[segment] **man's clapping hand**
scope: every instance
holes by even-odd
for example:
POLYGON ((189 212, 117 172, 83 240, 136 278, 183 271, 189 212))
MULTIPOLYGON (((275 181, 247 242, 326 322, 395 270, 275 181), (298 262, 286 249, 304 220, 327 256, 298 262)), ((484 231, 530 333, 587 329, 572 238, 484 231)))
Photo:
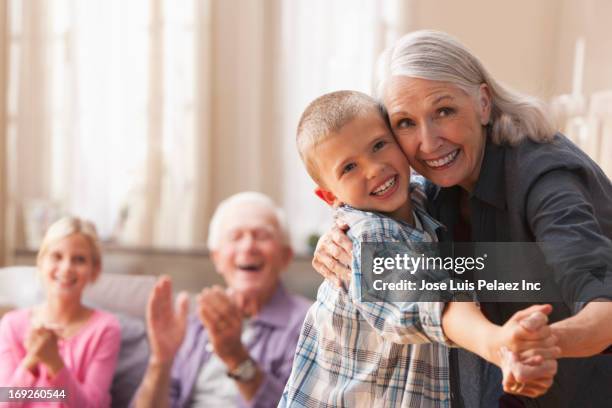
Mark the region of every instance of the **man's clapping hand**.
POLYGON ((188 298, 187 294, 183 292, 178 295, 174 305, 172 301, 172 284, 169 277, 163 276, 157 282, 149 298, 147 306, 147 323, 149 340, 151 348, 151 357, 155 363, 167 364, 171 364, 185 336, 188 310, 188 298))
POLYGON ((254 308, 247 300, 237 296, 233 296, 225 290, 218 286, 203 289, 198 298, 198 314, 202 323, 206 328, 208 333, 210 342, 215 352, 222 361, 227 365, 229 369, 232 369, 248 358, 248 353, 241 340, 243 316, 243 311, 239 305, 241 302, 243 307, 254 308))

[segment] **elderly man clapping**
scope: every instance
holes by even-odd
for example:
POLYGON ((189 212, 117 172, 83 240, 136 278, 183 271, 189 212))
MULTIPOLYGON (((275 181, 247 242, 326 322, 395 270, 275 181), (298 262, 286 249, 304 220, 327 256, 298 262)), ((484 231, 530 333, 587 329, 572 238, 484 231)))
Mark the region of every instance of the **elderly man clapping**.
POLYGON ((173 309, 171 281, 166 277, 160 278, 149 298, 147 322, 151 347, 151 355, 147 371, 136 396, 136 407, 161 406, 184 407, 276 406, 290 372, 298 336, 309 302, 302 298, 287 293, 280 281, 280 275, 292 259, 292 251, 288 244, 286 226, 283 214, 268 197, 258 193, 248 192, 234 195, 220 204, 210 223, 209 246, 215 267, 225 280, 227 288, 215 286, 203 289, 198 298, 197 314, 187 318, 187 297, 180 294, 173 309))

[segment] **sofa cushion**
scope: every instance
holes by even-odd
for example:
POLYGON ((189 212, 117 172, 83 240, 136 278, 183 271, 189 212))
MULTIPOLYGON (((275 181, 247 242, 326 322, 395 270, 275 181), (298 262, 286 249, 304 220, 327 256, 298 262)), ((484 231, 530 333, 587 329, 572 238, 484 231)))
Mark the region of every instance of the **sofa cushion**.
POLYGON ((134 275, 122 274, 102 273, 97 281, 92 285, 86 288, 84 295, 84 302, 94 307, 97 307, 115 313, 122 313, 134 317, 144 319, 148 297, 157 279, 154 275, 134 275))
POLYGON ((36 268, 31 266, 14 266, 0 268, 0 305, 5 308, 22 308, 34 305, 42 301, 43 297, 42 288, 39 281, 36 276, 36 268))
POLYGON ((116 314, 121 327, 121 343, 118 361, 111 388, 112 402, 112 407, 121 408, 128 406, 140 383, 143 377, 147 367, 149 353, 149 349, 146 331, 146 327, 142 319, 123 314, 116 314))
MULTIPOLYGON (((91 306, 100 308, 115 313, 122 313, 144 319, 148 297, 155 283, 157 278, 151 275, 136 275, 105 273, 103 272, 95 283, 87 287, 84 293, 83 302, 91 306)), ((0 268, 0 307, 7 308, 20 308, 32 306, 42 301, 44 296, 40 282, 36 275, 36 267, 30 266, 13 266, 0 268)))

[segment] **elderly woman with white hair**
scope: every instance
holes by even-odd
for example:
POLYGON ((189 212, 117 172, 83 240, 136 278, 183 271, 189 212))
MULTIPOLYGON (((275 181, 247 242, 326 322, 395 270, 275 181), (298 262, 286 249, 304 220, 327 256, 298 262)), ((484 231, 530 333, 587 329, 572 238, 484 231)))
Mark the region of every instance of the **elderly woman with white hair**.
MULTIPOLYGON (((542 106, 535 99, 510 90, 494 80, 476 57, 455 39, 444 33, 426 30, 405 35, 381 57, 378 95, 386 107, 391 128, 414 169, 428 179, 429 212, 446 226, 439 234, 440 241, 489 242, 537 242, 542 244, 528 266, 536 273, 555 281, 559 295, 551 317, 551 327, 558 340, 562 354, 555 382, 545 395, 535 399, 502 395, 501 376, 495 367, 463 350, 453 350, 450 357, 450 381, 454 406, 489 407, 505 402, 517 406, 560 407, 606 406, 612 398, 612 357, 599 354, 612 344, 612 302, 611 273, 612 269, 612 184, 596 163, 565 137, 555 131, 542 106)), ((312 264, 318 272, 333 280, 350 278, 351 245, 340 224, 321 238, 312 264)), ((500 325, 527 303, 482 303, 481 307, 489 319, 500 325)), ((507 392, 518 394, 540 385, 535 381, 506 388, 507 392)), ((460 331, 466 328, 445 327, 444 331, 460 331)))
POLYGON ((87 307, 82 303, 82 295, 86 286, 97 279, 101 270, 101 254, 99 240, 93 224, 75 217, 66 217, 53 224, 48 230, 41 245, 37 260, 38 275, 45 292, 45 302, 31 308, 15 310, 6 314, 0 324, 0 386, 11 388, 4 398, 15 398, 8 406, 31 407, 43 406, 92 407, 109 407, 111 402, 110 389, 120 346, 120 325, 112 314, 87 307))
POLYGON ((288 294, 279 278, 292 259, 284 214, 266 195, 253 192, 243 192, 228 198, 219 205, 210 223, 208 244, 214 265, 227 284, 226 289, 216 286, 203 289, 198 298, 197 314, 187 318, 187 300, 184 294, 178 296, 175 310, 172 305, 172 291, 170 279, 163 276, 154 288, 149 300, 147 318, 151 355, 147 371, 134 401, 137 407, 223 407, 240 406, 271 407, 277 405, 290 372, 301 326, 310 303, 305 298, 288 294))

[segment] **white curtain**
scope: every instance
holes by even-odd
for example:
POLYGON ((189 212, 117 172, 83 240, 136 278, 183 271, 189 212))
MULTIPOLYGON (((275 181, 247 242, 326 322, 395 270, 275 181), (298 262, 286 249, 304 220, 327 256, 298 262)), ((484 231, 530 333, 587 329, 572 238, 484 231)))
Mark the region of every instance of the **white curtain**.
POLYGON ((41 225, 61 210, 95 220, 103 236, 130 245, 174 247, 202 247, 211 211, 222 198, 245 189, 263 191, 279 201, 283 187, 279 184, 281 150, 278 146, 276 91, 279 1, 203 0, 88 0, 10 1, 12 12, 12 57, 11 82, 16 84, 11 94, 16 107, 11 136, 15 161, 11 166, 16 206, 41 225))
POLYGON ((7 155, 6 150, 8 111, 6 104, 7 100, 7 75, 9 63, 8 56, 9 32, 8 21, 8 11, 6 2, 0 1, 0 266, 7 265, 7 254, 11 247, 12 235, 8 233, 7 223, 8 219, 7 215, 8 209, 7 178, 6 170, 7 166, 6 159, 7 155))
POLYGON ((299 250, 304 250, 308 234, 320 231, 330 212, 317 200, 294 147, 294 134, 298 116, 309 101, 323 92, 346 88, 371 92, 375 57, 407 28, 407 2, 399 0, 180 0, 46 0, 9 0, 11 15, 11 61, 9 98, 14 114, 8 128, 12 198, 24 221, 30 238, 62 210, 95 220, 103 236, 128 245, 190 248, 203 246, 210 214, 221 199, 242 190, 256 190, 267 194, 287 208, 293 236, 299 250))
POLYGON ((147 185, 147 175, 155 174, 160 144, 158 125, 162 113, 153 99, 157 95, 150 85, 155 79, 160 85, 159 66, 164 63, 156 51, 160 48, 159 22, 153 20, 152 11, 159 2, 144 0, 125 2, 119 0, 82 2, 73 0, 19 1, 10 1, 12 29, 12 50, 11 84, 15 86, 10 95, 16 107, 11 139, 15 160, 10 169, 14 184, 13 192, 17 207, 22 210, 27 243, 34 247, 43 227, 64 211, 94 220, 103 236, 109 238, 120 223, 121 208, 129 212, 126 222, 128 227, 120 238, 147 245, 134 221, 150 210, 137 205, 148 195, 154 195, 155 185, 147 185))
POLYGON ((590 106, 588 120, 591 129, 592 137, 595 141, 595 149, 594 158, 606 173, 612 180, 612 90, 608 90, 592 93, 590 100, 590 106))
POLYGON ((407 31, 410 23, 409 2, 398 0, 379 1, 375 0, 317 0, 303 1, 283 0, 282 24, 283 104, 285 112, 282 132, 283 138, 285 179, 284 203, 291 221, 292 240, 299 250, 305 251, 309 235, 317 235, 326 230, 331 220, 331 210, 313 194, 315 186, 307 174, 301 162, 295 146, 295 130, 301 113, 310 101, 324 93, 342 89, 357 90, 371 94, 374 86, 374 70, 378 55, 397 38, 407 31))

